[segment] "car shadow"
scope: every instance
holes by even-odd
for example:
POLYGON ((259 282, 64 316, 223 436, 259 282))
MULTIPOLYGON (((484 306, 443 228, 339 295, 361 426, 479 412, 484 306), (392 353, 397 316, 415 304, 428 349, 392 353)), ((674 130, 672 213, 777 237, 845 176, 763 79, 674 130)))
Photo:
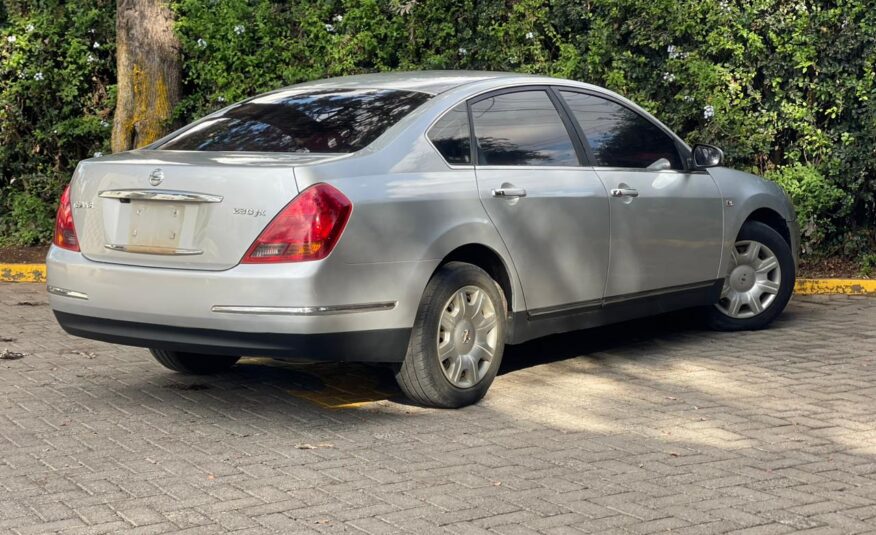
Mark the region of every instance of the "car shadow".
POLYGON ((704 330, 702 321, 694 310, 685 310, 610 325, 548 336, 532 340, 522 344, 506 346, 499 376, 540 365, 552 363, 601 352, 614 350, 680 332, 694 332, 704 330))
MULTIPOLYGON (((226 378, 251 384, 266 383, 278 388, 294 397, 306 400, 324 409, 349 409, 380 401, 388 400, 406 405, 413 405, 404 396, 395 382, 393 366, 347 363, 312 363, 281 361, 265 358, 244 358, 226 378)), ((703 330, 701 321, 693 311, 682 311, 601 327, 544 337, 521 344, 507 346, 498 375, 502 376, 537 366, 619 349, 679 333, 696 332, 703 330)))

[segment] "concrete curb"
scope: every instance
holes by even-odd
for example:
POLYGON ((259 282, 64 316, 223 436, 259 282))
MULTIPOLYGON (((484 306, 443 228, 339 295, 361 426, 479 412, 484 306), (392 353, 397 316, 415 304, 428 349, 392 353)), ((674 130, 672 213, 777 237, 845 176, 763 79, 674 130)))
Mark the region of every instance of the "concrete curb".
POLYGON ((44 283, 46 279, 46 268, 45 264, 4 264, 0 263, 0 282, 35 282, 44 283))
MULTIPOLYGON (((830 294, 853 295, 876 295, 876 279, 797 279, 794 292, 799 295, 817 295, 830 294)), ((46 279, 46 264, 0 264, 0 282, 31 282, 44 283, 46 279)))
POLYGON ((837 294, 848 295, 876 295, 876 280, 870 279, 797 279, 795 287, 795 293, 802 295, 837 294))

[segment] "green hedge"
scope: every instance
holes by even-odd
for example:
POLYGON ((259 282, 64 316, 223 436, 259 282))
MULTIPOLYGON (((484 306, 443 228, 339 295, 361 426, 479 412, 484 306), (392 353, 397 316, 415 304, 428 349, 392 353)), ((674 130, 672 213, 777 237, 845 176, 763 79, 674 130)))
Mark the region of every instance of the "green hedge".
MULTIPOLYGON (((598 0, 594 1, 388 0, 271 2, 267 0, 181 0, 174 3, 184 58, 184 98, 176 113, 180 123, 254 93, 313 78, 363 72, 404 69, 487 69, 541 73, 587 81, 611 88, 643 105, 691 142, 709 142, 724 147, 730 165, 762 174, 782 184, 795 200, 804 223, 808 251, 857 257, 874 250, 876 211, 876 12, 867 0, 827 1, 747 0, 598 0)), ((0 56, 3 62, 0 92, 0 241, 21 243, 44 241, 50 232, 44 217, 28 218, 30 212, 45 213, 78 158, 106 149, 109 129, 102 126, 113 110, 112 2, 42 2, 37 9, 32 1, 6 1, 0 20, 0 56)))

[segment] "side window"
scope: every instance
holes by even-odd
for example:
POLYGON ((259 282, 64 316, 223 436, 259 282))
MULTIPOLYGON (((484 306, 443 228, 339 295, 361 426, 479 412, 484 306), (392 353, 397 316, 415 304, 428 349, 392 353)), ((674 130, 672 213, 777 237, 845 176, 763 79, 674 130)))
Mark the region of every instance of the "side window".
POLYGON ((478 163, 482 165, 550 166, 575 166, 579 164, 573 144, 556 108, 544 90, 529 90, 503 94, 481 100, 471 106, 478 151, 478 163))
POLYGON ((451 164, 471 164, 470 133, 468 116, 466 104, 462 103, 445 114, 428 132, 428 137, 447 162, 451 164))
POLYGON ((673 139, 653 123, 638 113, 612 101, 591 95, 574 92, 560 91, 579 124, 594 154, 595 165, 600 166, 632 168, 666 168, 667 161, 670 169, 683 169, 682 163, 673 139), (664 158, 666 162, 659 162, 664 158))

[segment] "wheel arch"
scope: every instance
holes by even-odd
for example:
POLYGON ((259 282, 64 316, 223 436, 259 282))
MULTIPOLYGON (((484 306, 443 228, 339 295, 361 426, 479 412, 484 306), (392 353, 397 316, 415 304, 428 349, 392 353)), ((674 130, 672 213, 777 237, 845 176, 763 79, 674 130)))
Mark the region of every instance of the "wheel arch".
MULTIPOLYGON (((792 242, 790 230, 784 217, 778 212, 768 207, 762 207, 754 210, 744 219, 743 225, 750 221, 756 221, 764 224, 770 227, 781 235, 788 245, 793 246, 792 242)), ((742 229, 737 229, 737 233, 742 229)))
POLYGON ((443 257, 435 271, 447 263, 456 261, 472 264, 484 270, 498 283, 506 298, 507 312, 512 312, 513 307, 512 302, 518 296, 514 289, 514 284, 509 267, 499 253, 489 246, 479 243, 468 243, 455 248, 443 257))

